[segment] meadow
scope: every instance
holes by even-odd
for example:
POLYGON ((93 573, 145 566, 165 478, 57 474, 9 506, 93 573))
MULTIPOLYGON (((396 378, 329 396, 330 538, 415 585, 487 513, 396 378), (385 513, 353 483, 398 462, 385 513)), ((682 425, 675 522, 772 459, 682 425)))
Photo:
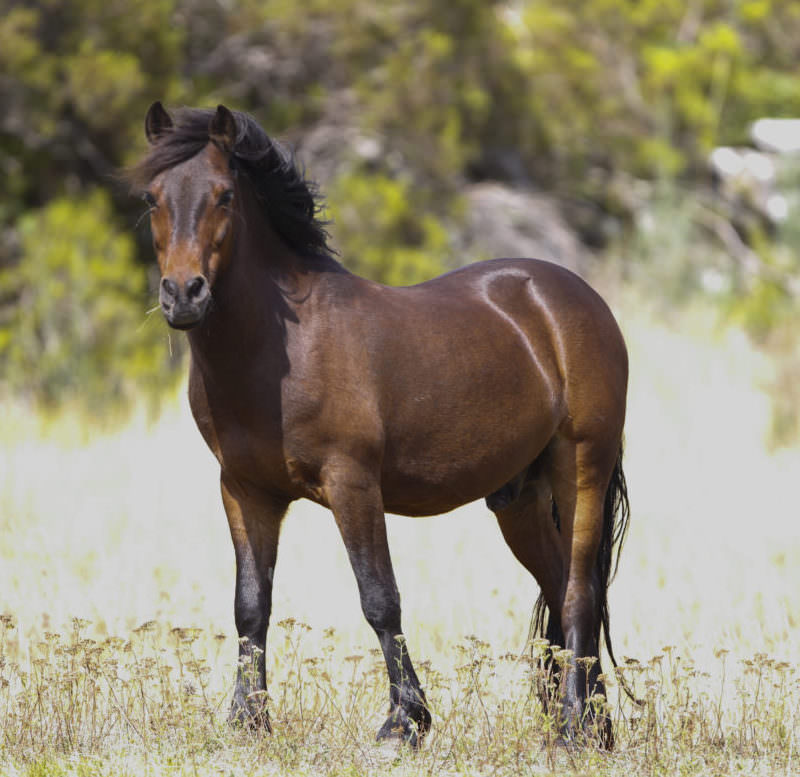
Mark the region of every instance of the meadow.
POLYGON ((700 308, 658 315, 632 294, 621 294, 613 303, 629 345, 631 373, 625 466, 633 509, 631 530, 610 595, 613 639, 623 672, 644 704, 636 706, 612 683, 608 701, 615 723, 615 752, 558 747, 553 721, 544 714, 533 692, 543 645, 527 641, 537 586, 506 549, 492 515, 481 502, 436 519, 387 518, 408 643, 433 709, 433 729, 418 752, 375 746, 373 736, 386 714, 388 688, 376 641, 361 614, 354 580, 330 513, 308 503, 296 503, 285 523, 277 566, 267 660, 273 736, 229 729, 225 721, 235 668, 236 638, 233 622, 233 551, 219 497, 216 465, 199 438, 181 392, 154 421, 143 411, 118 430, 69 412, 52 419, 10 402, 0 410, 0 775, 27 775, 462 774, 700 775, 800 773, 800 599, 796 570, 800 557, 796 487, 800 448, 767 449, 771 402, 765 390, 775 366, 743 336, 700 308))

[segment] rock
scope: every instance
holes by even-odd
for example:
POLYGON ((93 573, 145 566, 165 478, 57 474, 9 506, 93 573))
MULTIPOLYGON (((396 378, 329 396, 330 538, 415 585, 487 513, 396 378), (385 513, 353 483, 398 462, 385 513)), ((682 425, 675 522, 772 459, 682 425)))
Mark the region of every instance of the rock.
POLYGON ((528 257, 550 260, 584 275, 587 270, 591 255, 562 217, 557 198, 527 189, 514 188, 493 182, 470 185, 464 195, 467 205, 465 224, 459 239, 464 255, 464 263, 480 258, 503 257, 507 258, 528 257))

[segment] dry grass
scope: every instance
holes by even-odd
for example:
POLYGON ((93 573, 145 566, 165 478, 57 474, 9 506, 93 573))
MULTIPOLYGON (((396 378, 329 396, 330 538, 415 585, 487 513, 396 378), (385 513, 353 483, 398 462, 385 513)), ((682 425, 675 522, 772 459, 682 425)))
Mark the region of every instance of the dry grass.
POLYGON ((319 635, 294 620, 277 624, 277 651, 283 662, 271 674, 270 704, 275 732, 271 737, 230 729, 224 721, 230 669, 219 650, 233 647, 225 636, 146 623, 123 639, 111 637, 98 641, 84 636, 89 624, 76 619, 68 635, 49 633, 19 662, 7 637, 15 632, 10 624, 0 650, 0 695, 2 750, 7 772, 32 775, 155 774, 391 774, 671 774, 796 774, 800 681, 795 667, 759 654, 731 672, 727 652, 718 650, 717 666, 707 673, 671 646, 646 663, 630 662, 622 670, 645 704, 636 707, 623 696, 612 709, 618 747, 609 755, 590 747, 567 750, 558 745, 556 722, 544 714, 533 690, 539 676, 542 645, 522 654, 495 654, 489 644, 468 636, 451 649, 457 661, 444 671, 420 664, 434 719, 434 729, 419 752, 375 746, 374 735, 385 706, 385 670, 377 649, 344 656, 331 630, 319 635))
POLYGON ((524 645, 536 587, 510 555, 489 512, 479 503, 440 519, 389 519, 390 540, 403 602, 406 633, 433 709, 434 728, 418 754, 377 748, 372 740, 387 708, 386 678, 375 640, 360 614, 354 580, 330 515, 308 504, 297 505, 285 525, 278 565, 268 656, 273 737, 230 730, 225 721, 237 650, 232 620, 233 554, 218 495, 216 470, 181 402, 154 425, 137 418, 121 433, 99 434, 67 416, 49 424, 21 408, 4 406, 0 443, 0 612, 9 613, 0 636, 0 775, 285 774, 788 774, 798 773, 800 602, 793 570, 800 559, 795 484, 800 450, 766 453, 762 440, 769 423, 769 401, 759 388, 769 380, 769 363, 735 334, 715 334, 713 323, 699 312, 670 327, 656 324, 627 299, 621 317, 631 351, 632 371, 626 466, 634 511, 631 533, 611 595, 612 626, 618 655, 633 656, 622 669, 646 703, 640 709, 610 690, 617 745, 614 754, 556 748, 553 726, 531 692, 538 665, 524 645))

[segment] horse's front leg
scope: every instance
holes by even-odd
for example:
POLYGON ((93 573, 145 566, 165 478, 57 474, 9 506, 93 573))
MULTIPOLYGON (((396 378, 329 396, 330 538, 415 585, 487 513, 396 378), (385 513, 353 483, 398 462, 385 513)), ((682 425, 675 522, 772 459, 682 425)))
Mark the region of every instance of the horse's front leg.
POLYGON ((272 584, 281 521, 288 506, 287 502, 279 500, 251 486, 244 487, 223 473, 221 481, 222 496, 234 546, 236 561, 235 619, 239 639, 239 663, 229 721, 255 727, 263 727, 271 731, 266 703, 265 645, 271 606, 272 584))
POLYGON ((378 732, 378 739, 397 738, 416 747, 430 726, 431 718, 424 693, 413 667, 402 631, 400 598, 393 572, 387 539, 382 497, 377 478, 355 466, 338 467, 335 480, 326 490, 357 581, 362 609, 366 619, 377 635, 385 658, 390 684, 390 715, 378 732))

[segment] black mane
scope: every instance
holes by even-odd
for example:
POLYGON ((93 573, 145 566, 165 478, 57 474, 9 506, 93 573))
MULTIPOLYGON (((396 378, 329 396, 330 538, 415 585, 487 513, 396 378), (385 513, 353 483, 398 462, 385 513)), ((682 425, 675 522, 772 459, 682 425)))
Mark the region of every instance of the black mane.
MULTIPOLYGON (((335 253, 328 245, 327 222, 319 218, 322 207, 316 183, 306 179, 291 153, 267 135, 252 116, 234 110, 237 136, 231 155, 231 165, 246 174, 267 217, 276 231, 289 248, 307 259, 330 257, 335 253)), ((173 126, 161 134, 146 156, 125 174, 133 188, 144 189, 158 174, 191 158, 201 151, 210 140, 209 127, 215 110, 180 108, 172 114, 173 126)))

